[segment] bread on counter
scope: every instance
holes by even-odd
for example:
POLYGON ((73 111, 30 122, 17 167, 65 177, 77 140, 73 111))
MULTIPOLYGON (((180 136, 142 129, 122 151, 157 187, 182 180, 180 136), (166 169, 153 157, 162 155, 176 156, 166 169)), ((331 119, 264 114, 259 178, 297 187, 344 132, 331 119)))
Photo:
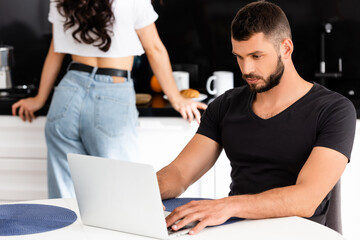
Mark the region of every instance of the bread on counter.
POLYGON ((200 95, 199 91, 194 89, 188 88, 190 89, 181 90, 180 93, 183 97, 188 98, 198 98, 200 95))
POLYGON ((136 96, 136 103, 137 105, 149 103, 151 101, 152 97, 150 94, 137 93, 136 96))

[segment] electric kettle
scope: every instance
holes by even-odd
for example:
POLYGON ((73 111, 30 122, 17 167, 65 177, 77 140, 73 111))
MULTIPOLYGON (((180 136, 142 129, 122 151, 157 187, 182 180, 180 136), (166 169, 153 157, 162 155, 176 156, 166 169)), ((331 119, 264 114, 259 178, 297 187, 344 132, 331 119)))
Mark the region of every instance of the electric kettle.
POLYGON ((0 89, 12 89, 13 85, 12 82, 12 78, 13 58, 13 47, 11 46, 4 45, 0 45, 0 89))

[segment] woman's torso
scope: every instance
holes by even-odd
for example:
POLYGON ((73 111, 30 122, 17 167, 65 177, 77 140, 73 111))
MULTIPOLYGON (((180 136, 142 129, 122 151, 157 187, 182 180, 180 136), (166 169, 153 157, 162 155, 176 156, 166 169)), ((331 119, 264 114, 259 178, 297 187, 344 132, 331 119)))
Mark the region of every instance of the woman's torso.
POLYGON ((72 56, 73 61, 102 68, 114 68, 126 70, 131 70, 133 61, 135 55, 141 55, 144 51, 141 43, 137 35, 136 30, 144 27, 152 23, 156 20, 157 16, 156 12, 154 11, 150 0, 135 0, 123 1, 115 0, 113 3, 113 10, 115 17, 115 21, 113 27, 113 31, 111 35, 111 45, 109 50, 105 52, 101 51, 93 45, 83 44, 76 42, 73 38, 72 33, 74 29, 69 29, 64 32, 64 17, 59 14, 56 4, 53 0, 51 0, 49 17, 49 21, 53 24, 53 30, 54 48, 55 52, 67 53, 72 56))
POLYGON ((131 70, 132 68, 134 56, 121 57, 117 58, 95 57, 89 57, 74 55, 72 55, 72 59, 73 61, 88 65, 95 67, 104 68, 113 68, 125 70, 131 70))
MULTIPOLYGON (((133 61, 134 57, 133 56, 114 58, 94 57, 85 57, 76 55, 72 55, 72 60, 76 62, 99 68, 110 68, 126 70, 130 70, 132 69, 133 61)), ((121 77, 112 76, 114 84, 115 83, 120 83, 125 81, 125 78, 121 77)))

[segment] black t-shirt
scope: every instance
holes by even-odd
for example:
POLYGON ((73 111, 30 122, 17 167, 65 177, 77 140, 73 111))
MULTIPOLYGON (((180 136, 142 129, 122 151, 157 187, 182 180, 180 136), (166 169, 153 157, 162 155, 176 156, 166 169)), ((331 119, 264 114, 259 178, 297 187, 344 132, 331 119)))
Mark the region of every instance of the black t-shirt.
MULTIPOLYGON (((229 195, 248 194, 255 194, 274 188, 294 185, 301 169, 315 146, 320 146, 333 149, 343 154, 349 159, 351 152, 355 133, 356 113, 354 106, 348 99, 337 93, 333 92, 318 84, 314 83, 310 91, 282 112, 268 119, 263 119, 257 116, 252 110, 252 104, 255 94, 249 90, 248 86, 244 86, 230 90, 215 99, 208 107, 201 119, 201 123, 197 132, 212 139, 217 142, 223 147, 232 167, 231 176, 232 181, 229 195)), ((312 219, 325 225, 330 195, 328 195, 321 204, 312 219)))

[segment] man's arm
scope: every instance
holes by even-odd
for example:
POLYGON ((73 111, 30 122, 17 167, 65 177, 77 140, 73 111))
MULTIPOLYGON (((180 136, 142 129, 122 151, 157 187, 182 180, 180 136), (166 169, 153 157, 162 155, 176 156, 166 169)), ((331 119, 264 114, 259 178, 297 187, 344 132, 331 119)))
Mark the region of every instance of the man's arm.
POLYGON ((255 219, 290 216, 311 217, 316 209, 340 178, 346 166, 348 160, 346 156, 337 151, 323 147, 315 147, 300 172, 295 185, 269 190, 262 193, 250 195, 241 195, 228 197, 221 199, 209 201, 194 201, 189 203, 174 210, 167 218, 167 226, 173 225, 173 229, 176 230, 181 228, 187 224, 194 221, 200 221, 191 231, 190 234, 195 234, 202 230, 204 227, 208 226, 221 224, 231 217, 235 217, 255 219), (181 220, 174 226, 173 224, 178 220, 181 220))
MULTIPOLYGON (((237 206, 237 210, 236 215, 240 215, 245 218, 265 218, 290 216, 311 217, 322 201, 335 185, 340 178, 346 166, 348 159, 341 153, 331 149, 323 147, 315 147, 309 157, 307 161, 300 172, 295 185, 281 188, 277 188, 258 194, 252 195, 238 196, 242 204, 237 206)), ((236 201, 237 196, 232 200, 236 201)))
POLYGON ((188 187, 199 179, 203 175, 214 165, 222 150, 222 147, 215 141, 209 138, 199 134, 195 134, 195 135, 174 161, 167 166, 161 169, 157 174, 162 199, 175 198, 185 191, 188 187))

